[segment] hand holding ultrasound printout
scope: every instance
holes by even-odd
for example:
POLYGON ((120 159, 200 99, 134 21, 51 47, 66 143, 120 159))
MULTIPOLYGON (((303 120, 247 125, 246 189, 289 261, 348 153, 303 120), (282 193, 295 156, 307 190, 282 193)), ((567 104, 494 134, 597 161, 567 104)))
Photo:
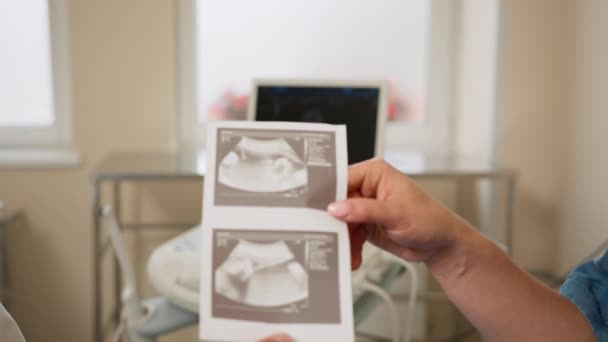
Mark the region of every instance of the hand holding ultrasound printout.
POLYGON ((345 127, 321 124, 273 122, 210 122, 207 140, 207 171, 204 184, 203 219, 201 258, 200 325, 199 338, 205 341, 254 341, 277 332, 286 332, 298 342, 327 340, 354 341, 350 269, 350 248, 346 224, 331 217, 325 210, 329 203, 347 198, 347 156, 345 127))

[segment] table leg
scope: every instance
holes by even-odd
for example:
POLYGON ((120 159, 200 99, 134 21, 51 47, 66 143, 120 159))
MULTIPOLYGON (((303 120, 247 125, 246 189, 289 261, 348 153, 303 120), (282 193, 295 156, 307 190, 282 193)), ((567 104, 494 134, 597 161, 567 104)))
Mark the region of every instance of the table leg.
POLYGON ((0 299, 7 311, 11 311, 10 303, 11 299, 10 286, 10 282, 9 278, 10 274, 8 268, 10 264, 8 261, 8 254, 7 234, 8 224, 0 223, 0 244, 1 272, 0 295, 0 299))
POLYGON ((97 181, 94 181, 92 214, 93 216, 93 288, 93 342, 102 342, 102 310, 101 287, 102 276, 101 273, 101 255, 102 251, 101 240, 101 225, 100 188, 101 184, 97 181))
POLYGON ((465 200, 464 196, 466 184, 465 180, 461 177, 456 178, 456 202, 454 207, 457 214, 461 216, 465 215, 464 210, 465 206, 464 204, 465 200))
MULTIPOLYGON (((122 285, 121 272, 117 257, 115 255, 114 260, 114 296, 115 294, 114 303, 114 321, 117 328, 120 323, 122 306, 121 296, 122 290, 122 285)), ((121 185, 119 181, 113 182, 113 209, 119 229, 123 230, 122 229, 121 220, 121 185)))
POLYGON ((509 255, 513 258, 514 252, 514 244, 515 214, 516 208, 517 186, 517 176, 513 175, 507 179, 507 202, 506 225, 506 234, 507 232, 506 241, 509 255))

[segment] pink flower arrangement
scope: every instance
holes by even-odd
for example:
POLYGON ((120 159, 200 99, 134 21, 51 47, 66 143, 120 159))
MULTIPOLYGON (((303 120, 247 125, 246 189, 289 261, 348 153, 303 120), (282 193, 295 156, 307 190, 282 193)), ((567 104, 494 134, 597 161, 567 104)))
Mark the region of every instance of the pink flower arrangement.
POLYGON ((230 120, 242 120, 246 119, 248 107, 249 94, 238 94, 231 90, 226 90, 220 97, 211 107, 209 111, 209 117, 213 119, 230 120))
POLYGON ((388 121, 397 121, 416 122, 421 121, 424 115, 423 102, 421 97, 413 95, 407 96, 404 100, 403 93, 399 89, 398 85, 393 80, 389 84, 389 96, 388 121))

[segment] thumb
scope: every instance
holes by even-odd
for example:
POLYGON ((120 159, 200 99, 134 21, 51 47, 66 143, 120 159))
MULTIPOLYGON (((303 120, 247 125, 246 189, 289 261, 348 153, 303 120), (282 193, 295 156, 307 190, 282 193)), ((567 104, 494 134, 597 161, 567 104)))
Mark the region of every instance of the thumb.
POLYGON ((330 214, 336 218, 349 223, 370 223, 388 225, 396 220, 396 213, 386 202, 374 199, 366 198, 353 198, 342 201, 336 202, 330 204, 327 209, 330 214))

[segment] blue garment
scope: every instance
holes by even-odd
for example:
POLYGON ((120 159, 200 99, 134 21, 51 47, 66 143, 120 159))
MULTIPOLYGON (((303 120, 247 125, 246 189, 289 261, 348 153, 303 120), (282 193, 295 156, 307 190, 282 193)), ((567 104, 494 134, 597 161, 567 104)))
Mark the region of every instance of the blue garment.
POLYGON ((591 325, 596 336, 600 342, 608 342, 608 250, 604 255, 597 259, 583 264, 575 268, 559 291, 574 303, 584 315, 591 325))

